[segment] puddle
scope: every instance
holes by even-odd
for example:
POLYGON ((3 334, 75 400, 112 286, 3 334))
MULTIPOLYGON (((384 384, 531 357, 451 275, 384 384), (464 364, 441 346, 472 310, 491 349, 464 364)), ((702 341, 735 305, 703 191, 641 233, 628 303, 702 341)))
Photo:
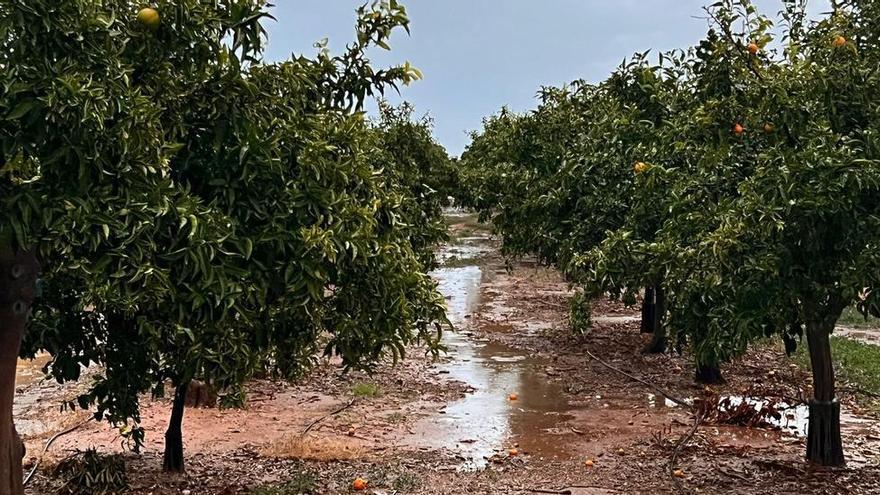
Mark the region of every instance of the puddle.
POLYGON ((16 372, 16 389, 26 388, 38 383, 44 379, 45 375, 43 371, 44 366, 52 359, 47 353, 42 353, 32 360, 25 360, 19 359, 17 363, 16 372))
POLYGON ((472 266, 479 260, 488 256, 494 252, 494 248, 489 243, 491 239, 487 236, 475 236, 471 237, 460 237, 456 239, 454 245, 447 246, 438 253, 438 259, 441 265, 447 267, 461 267, 472 266))
MULTIPOLYGON (((494 268, 484 269, 479 264, 478 255, 470 257, 469 265, 442 268, 432 273, 446 299, 450 319, 458 331, 447 333, 443 340, 449 351, 449 361, 438 366, 438 371, 470 386, 473 390, 464 398, 447 405, 438 417, 429 418, 415 428, 415 441, 418 445, 449 449, 460 456, 463 470, 476 470, 484 468, 494 454, 504 455, 515 446, 521 452, 535 457, 566 458, 565 442, 560 441, 560 436, 573 434, 563 424, 574 417, 568 414, 573 408, 566 403, 561 386, 553 382, 543 372, 549 362, 503 345, 478 340, 467 334, 469 317, 480 305, 481 285, 496 273, 494 268), (517 400, 511 400, 511 394, 516 394, 517 400)), ((454 244, 441 251, 441 256, 447 253, 492 253, 489 236, 474 235, 454 240, 454 244)))
MULTIPOLYGON (((46 380, 43 367, 52 360, 47 353, 41 353, 32 360, 18 360, 16 368, 16 393, 13 405, 13 415, 18 433, 25 438, 44 434, 57 426, 55 418, 48 418, 41 414, 25 414, 34 410, 39 410, 52 402, 57 385, 52 379, 46 380)), ((53 404, 51 409, 57 408, 53 404)))
MULTIPOLYGON (((843 408, 840 419, 841 427, 847 462, 850 467, 858 466, 875 465, 880 461, 880 423, 873 419, 860 417, 843 408), (845 448, 851 445, 855 445, 860 448, 845 448)), ((807 438, 809 419, 809 407, 804 404, 793 406, 783 402, 773 404, 780 414, 778 419, 768 415, 764 419, 776 429, 783 433, 799 439, 807 438)), ((759 411, 768 404, 769 400, 761 398, 734 396, 725 397, 729 402, 728 409, 735 408, 745 401, 755 410, 759 411)))
MULTIPOLYGON (((648 406, 653 409, 658 408, 658 403, 656 395, 651 393, 647 394, 648 406)), ((669 399, 664 397, 663 402, 659 403, 659 407, 672 408, 676 408, 680 405, 669 399)), ((692 399, 682 399, 683 401, 688 403, 692 403, 692 399)))
MULTIPOLYGON (((779 419, 773 417, 769 415, 764 418, 768 423, 782 431, 800 437, 806 437, 808 428, 809 408, 807 405, 792 406, 783 402, 773 404, 781 415, 779 419)), ((736 408, 745 401, 756 411, 760 411, 772 401, 768 399, 755 398, 751 397, 730 396, 725 398, 729 401, 729 409, 736 408)))
POLYGON ((594 323, 613 325, 635 323, 641 321, 641 316, 596 316, 591 318, 594 323))

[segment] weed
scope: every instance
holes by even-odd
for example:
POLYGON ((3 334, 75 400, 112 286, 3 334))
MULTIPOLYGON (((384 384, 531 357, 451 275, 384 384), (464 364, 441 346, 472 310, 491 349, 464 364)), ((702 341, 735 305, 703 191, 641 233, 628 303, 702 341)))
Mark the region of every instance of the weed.
POLYGON ((78 452, 61 462, 55 469, 55 476, 62 481, 56 493, 60 495, 114 495, 127 491, 128 485, 124 459, 118 455, 103 455, 92 449, 82 452, 78 452))
POLYGON ((294 475, 292 479, 282 485, 258 487, 252 493, 252 495, 310 495, 316 493, 317 487, 317 481, 315 475, 309 472, 299 472, 294 475))
POLYGON ((392 485, 393 490, 399 493, 407 493, 412 492, 420 488, 422 484, 420 479, 415 474, 409 473, 402 473, 396 477, 392 485))
POLYGON ((573 332, 578 335, 584 335, 588 334, 592 326, 591 317, 591 301, 582 291, 571 298, 570 307, 570 326, 573 332))
POLYGON ((406 422, 407 418, 405 414, 399 412, 395 412, 388 415, 385 419, 388 423, 393 424, 401 424, 406 422))
POLYGON ((365 456, 364 449, 347 438, 330 438, 320 439, 309 437, 304 438, 298 433, 284 437, 263 450, 264 455, 272 457, 285 459, 312 460, 322 462, 329 462, 359 459, 365 456))
POLYGON ((369 398, 373 398, 381 396, 382 392, 379 386, 371 383, 360 382, 355 384, 352 388, 352 392, 356 397, 369 398))

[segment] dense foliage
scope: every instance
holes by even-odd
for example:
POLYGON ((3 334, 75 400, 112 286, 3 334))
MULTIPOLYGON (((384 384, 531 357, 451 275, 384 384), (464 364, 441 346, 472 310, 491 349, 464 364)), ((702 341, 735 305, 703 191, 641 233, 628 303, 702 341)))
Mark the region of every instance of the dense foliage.
POLYGON ((790 352, 806 334, 815 378, 807 458, 833 466, 843 461, 828 337, 843 309, 855 303, 866 313, 877 311, 880 174, 877 103, 880 9, 876 2, 857 0, 839 3, 831 14, 814 22, 807 19, 804 1, 786 0, 781 34, 748 0, 723 0, 706 9, 712 25, 705 39, 696 48, 664 54, 655 65, 639 54, 604 82, 543 92, 563 94, 572 103, 560 107, 544 98, 538 110, 524 116, 503 112, 489 119, 463 158, 467 201, 492 218, 512 254, 531 253, 557 265, 589 294, 609 293, 632 303, 642 288, 651 287, 659 321, 679 349, 690 348, 700 370, 712 369, 742 354, 749 344, 765 336, 781 335, 790 352), (570 123, 569 132, 546 132, 561 121, 570 123), (563 108, 567 116, 550 115, 550 108, 563 108))
POLYGON ((376 169, 384 171, 381 176, 386 189, 402 188, 399 202, 394 205, 391 220, 403 229, 407 229, 406 236, 426 267, 436 267, 435 249, 438 244, 447 239, 443 208, 449 205, 451 195, 458 189, 456 168, 445 150, 432 136, 433 124, 427 116, 417 119, 413 116, 415 109, 407 103, 395 108, 381 101, 379 118, 374 121, 375 151, 373 158, 376 169))
MULTIPOLYGON (((393 0, 359 9, 356 41, 337 57, 322 49, 315 58, 299 57, 272 65, 261 61, 268 7, 263 0, 159 1, 152 11, 131 0, 0 1, 2 87, 0 233, 4 250, 34 253, 42 266, 39 295, 23 350, 25 356, 44 349, 54 356, 48 370, 60 381, 79 379, 82 366, 102 365, 95 381, 75 406, 96 408, 97 417, 124 424, 138 421, 139 393, 161 394, 167 381, 176 388, 174 410, 166 441, 166 469, 183 469, 180 427, 185 391, 191 380, 204 380, 233 403, 242 401, 241 384, 259 371, 295 378, 323 353, 340 355, 346 367, 369 367, 385 356, 402 357, 406 346, 420 340, 435 349, 444 315, 443 302, 429 276, 431 246, 444 236, 432 182, 450 163, 445 153, 430 137, 430 128, 390 109, 379 126, 371 126, 361 110, 365 99, 422 77, 411 65, 374 70, 365 54, 372 45, 387 48, 389 36, 397 27, 409 28, 405 9, 393 0)), ((136 446, 143 440, 137 427, 128 429, 136 446)))

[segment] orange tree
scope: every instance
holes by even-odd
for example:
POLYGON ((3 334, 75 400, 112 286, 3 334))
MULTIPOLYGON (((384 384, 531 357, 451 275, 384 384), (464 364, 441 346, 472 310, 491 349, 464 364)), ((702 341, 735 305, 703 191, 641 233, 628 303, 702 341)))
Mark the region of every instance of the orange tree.
MULTIPOLYGON (((3 14, 6 70, 2 103, 7 113, 3 133, 4 260, 15 277, 8 306, 18 316, 10 330, 2 329, 17 353, 26 310, 35 295, 36 258, 44 264, 44 290, 25 354, 44 348, 54 355, 51 372, 59 379, 78 379, 80 365, 103 364, 102 375, 78 405, 98 404, 98 415, 114 422, 137 421, 138 393, 150 389, 159 394, 166 379, 177 389, 166 442, 165 468, 183 469, 181 426, 185 389, 191 379, 203 379, 235 396, 241 383, 259 368, 294 377, 313 361, 318 346, 342 356, 346 366, 369 366, 390 350, 396 358, 415 337, 436 343, 435 323, 443 319, 442 301, 409 239, 411 232, 394 221, 396 205, 407 200, 408 188, 386 186, 372 160, 372 137, 359 109, 365 97, 419 77, 409 65, 374 71, 363 53, 372 44, 385 45, 393 28, 408 25, 403 7, 393 2, 360 11, 357 42, 337 58, 323 52, 314 60, 301 57, 273 66, 258 61, 264 33, 258 21, 265 16, 263 1, 163 2, 145 13, 133 2, 8 2, 0 3, 3 14)), ((2 482, 20 491, 20 457, 12 430, 3 432, 2 482)), ((14 356, 10 353, 7 378, 14 382, 14 356)))
MULTIPOLYGON (((48 275, 64 271, 76 284, 69 288, 77 298, 86 293, 108 295, 107 307, 120 312, 131 312, 140 304, 152 305, 168 298, 178 284, 206 283, 211 269, 203 262, 179 267, 174 282, 155 264, 156 238, 178 248, 192 250, 193 257, 203 261, 216 237, 182 229, 182 222, 194 219, 204 225, 225 225, 222 215, 216 214, 172 179, 168 165, 176 145, 167 135, 170 129, 162 115, 161 91, 173 92, 173 84, 146 84, 151 68, 137 64, 156 42, 151 27, 135 20, 136 6, 129 2, 23 2, 10 0, 0 3, 0 25, 3 46, 0 64, 4 69, 0 105, 4 116, 0 129, 2 144, 0 188, 0 250, 2 262, 0 283, 3 345, 0 416, 0 492, 21 494, 21 448, 12 424, 11 410, 15 376, 15 364, 30 307, 37 294, 36 280, 40 262, 48 275)), ((187 42, 180 43, 194 49, 180 51, 165 65, 184 73, 196 69, 209 52, 187 42)), ((207 21, 200 29, 181 24, 175 33, 186 38, 200 32, 203 40, 221 39, 225 33, 207 21)), ((211 7, 191 2, 179 6, 176 12, 199 11, 198 17, 211 7)), ((78 367, 65 363, 71 374, 78 373, 78 367)))
POLYGON ((591 258, 606 256, 604 273, 625 269, 615 251, 643 252, 665 266, 669 300, 669 327, 678 342, 689 343, 699 366, 713 367, 744 352, 750 343, 767 335, 781 334, 790 352, 805 333, 813 367, 814 397, 810 404, 807 459, 829 466, 843 463, 838 404, 835 397, 829 336, 844 307, 859 301, 864 311, 876 311, 875 293, 877 266, 878 170, 876 137, 877 113, 867 96, 877 91, 876 63, 878 10, 874 2, 851 2, 817 23, 808 24, 800 2, 786 2, 787 37, 782 57, 761 50, 770 40, 767 22, 748 1, 718 2, 710 11, 714 30, 685 63, 683 86, 693 98, 663 140, 672 148, 648 173, 647 195, 655 179, 663 192, 660 204, 668 213, 650 241, 621 239, 586 257, 583 263, 597 265, 591 258), (746 25, 746 32, 734 32, 733 25, 746 25), (760 47, 756 54, 748 47, 750 40, 760 47))
POLYGON ((380 116, 372 122, 375 139, 374 166, 384 172, 380 177, 388 188, 403 188, 402 203, 394 207, 394 219, 402 228, 409 229, 409 237, 413 247, 427 267, 436 267, 435 250, 437 244, 447 239, 447 230, 443 215, 443 207, 448 205, 450 196, 457 190, 457 173, 452 161, 443 147, 432 136, 433 124, 429 117, 413 118, 414 107, 407 103, 395 108, 384 102, 380 102, 380 116))
MULTIPOLYGON (((583 253, 591 253, 617 239, 624 239, 630 244, 650 236, 662 218, 664 211, 655 196, 663 183, 650 179, 655 187, 645 188, 646 177, 650 177, 655 157, 665 149, 659 139, 674 111, 675 79, 663 73, 663 68, 650 65, 645 54, 638 54, 599 86, 599 90, 590 101, 591 125, 566 155, 566 165, 558 179, 558 189, 567 203, 561 210, 568 212, 572 230, 562 245, 563 269, 572 280, 585 286, 585 293, 594 296, 605 293, 632 305, 640 288, 645 287, 642 311, 642 331, 656 336, 645 352, 662 352, 666 349, 661 318, 663 314, 663 266, 639 250, 626 249, 618 252, 613 264, 616 270, 606 270, 598 276, 585 268, 583 253)), ((601 263, 605 258, 591 255, 587 258, 592 263, 601 263)))
MULTIPOLYGON (((567 265, 573 245, 601 238, 609 223, 617 225, 625 208, 620 207, 619 198, 609 195, 578 197, 572 190, 578 183, 576 175, 590 169, 589 165, 579 169, 581 162, 569 163, 566 159, 570 148, 582 146, 594 136, 588 133, 603 117, 604 103, 608 101, 602 88, 577 81, 563 88, 543 88, 540 95, 541 103, 535 111, 523 114, 515 114, 506 109, 484 121, 484 129, 472 136, 473 140, 464 153, 459 165, 460 183, 459 203, 477 210, 482 220, 491 220, 494 230, 502 236, 502 252, 509 257, 533 255, 542 263, 562 268, 567 265), (593 210, 585 222, 573 212, 586 210, 593 210), (596 204, 609 198, 615 198, 600 206, 596 204), (604 208, 612 203, 618 208, 604 208)), ((572 328, 584 332, 589 325, 589 306, 580 296, 572 300, 572 328)), ((608 184, 619 184, 625 188, 624 184, 611 179, 608 184)), ((588 173, 605 172, 606 167, 588 173)))
MULTIPOLYGON (((677 316, 682 332, 694 338, 696 354, 740 353, 747 343, 765 334, 783 334, 790 350, 805 333, 813 372, 813 398, 810 403, 807 459, 825 465, 840 465, 844 461, 829 337, 843 309, 857 301, 865 311, 875 310, 878 262, 878 231, 880 180, 877 134, 878 112, 870 97, 877 92, 880 79, 877 74, 879 6, 874 2, 853 1, 837 7, 829 17, 808 25, 800 5, 789 1, 789 29, 784 57, 752 66, 753 85, 761 88, 755 105, 744 114, 740 161, 732 163, 752 169, 726 197, 716 202, 715 222, 705 224, 702 232, 692 235, 679 259, 682 301, 711 300, 704 310, 677 316), (688 257, 691 268, 686 269, 684 259, 688 257)), ((684 208, 683 217, 668 229, 666 242, 674 242, 692 209, 684 208)), ((699 173, 705 183, 726 173, 708 162, 699 173)), ((746 2, 736 2, 740 12, 748 15, 752 6, 746 2)), ((742 42, 742 38, 726 33, 725 43, 742 42)))
POLYGON ((564 213, 556 210, 556 205, 545 196, 553 192, 555 178, 562 167, 565 150, 572 144, 587 121, 576 108, 579 103, 578 93, 591 91, 589 86, 578 82, 567 88, 544 88, 541 93, 541 105, 533 112, 517 114, 505 109, 484 121, 484 129, 472 136, 473 140, 461 157, 462 187, 459 202, 478 211, 482 219, 491 219, 494 229, 502 235, 504 254, 511 256, 536 255, 542 263, 557 263, 560 244, 566 230, 564 213))
MULTIPOLYGON (((597 85, 576 82, 566 88, 542 90, 542 105, 532 113, 517 116, 506 111, 486 121, 484 132, 478 134, 462 158, 463 177, 470 193, 465 202, 477 207, 485 217, 491 217, 496 229, 503 235, 505 251, 513 255, 536 254, 542 262, 555 264, 574 281, 585 281, 585 270, 573 262, 605 240, 607 235, 636 220, 646 231, 657 223, 654 219, 660 210, 646 201, 634 204, 633 189, 639 175, 650 167, 646 163, 656 151, 656 135, 670 114, 667 94, 673 91, 671 79, 660 77, 659 68, 649 66, 643 53, 624 65, 607 80, 597 85)), ((651 295, 657 282, 653 263, 646 261, 644 272, 626 271, 643 275, 640 281, 649 287, 643 308, 643 329, 649 333, 660 327, 655 321, 651 295)), ((621 284, 607 276, 589 292, 609 291, 633 305, 637 293, 629 288, 642 286, 621 284)), ((573 309, 581 312, 586 307, 580 297, 573 302, 573 309)), ((662 344, 650 349, 662 351, 662 344)))
MULTIPOLYGON (((592 291, 627 292, 642 286, 653 286, 657 306, 654 314, 656 333, 649 350, 660 352, 666 349, 665 335, 671 316, 689 314, 706 302, 702 300, 682 300, 678 293, 678 282, 686 281, 695 261, 682 254, 687 239, 717 222, 719 204, 736 193, 739 182, 752 173, 749 157, 759 152, 768 140, 744 140, 743 119, 762 99, 765 91, 754 82, 754 71, 762 55, 751 54, 745 44, 731 43, 727 34, 738 19, 731 9, 718 6, 709 11, 719 23, 696 48, 685 52, 673 52, 660 57, 660 64, 651 68, 656 75, 657 89, 641 100, 633 100, 634 105, 651 110, 657 118, 651 134, 644 135, 642 156, 634 156, 636 185, 632 193, 632 207, 624 223, 593 250, 580 252, 573 267, 592 291), (674 233, 666 239, 662 234, 668 230, 674 233), (712 171, 708 178, 704 171, 712 171)), ((724 355, 697 354, 696 378, 704 383, 721 380, 719 365, 724 355)), ((750 20, 751 34, 741 37, 766 43, 767 20, 754 14, 750 20)), ((706 320, 692 319, 689 324, 703 324, 706 320)), ((681 349, 684 340, 678 340, 677 347, 681 349)))
MULTIPOLYGON (((488 123, 501 131, 477 136, 471 149, 484 152, 464 156, 465 167, 485 168, 490 201, 483 208, 514 224, 528 250, 536 239, 571 277, 593 290, 632 295, 638 287, 659 282, 668 305, 658 310, 677 345, 691 347, 701 379, 719 379, 718 365, 742 353, 752 341, 767 335, 780 334, 790 351, 805 333, 810 350, 814 381, 807 457, 813 461, 834 466, 843 460, 828 336, 843 309, 856 301, 864 312, 877 312, 878 215, 877 108, 870 98, 877 91, 879 5, 857 0, 838 5, 830 16, 815 23, 807 22, 803 2, 785 1, 786 30, 782 50, 773 50, 772 24, 746 0, 716 2, 708 11, 713 25, 706 39, 692 51, 665 55, 660 66, 638 72, 632 91, 606 96, 622 102, 592 116, 594 126, 571 140, 572 149, 547 173, 563 180, 532 180, 526 172, 538 153, 519 153, 524 141, 516 139, 520 119, 503 116, 488 123), (594 207, 588 190, 609 187, 630 192, 621 196, 622 219, 590 241, 571 226, 610 209, 547 209, 553 197, 594 207), (640 116, 634 129, 645 126, 629 146, 614 147, 634 128, 625 125, 627 112, 640 116), (566 182, 569 168, 579 161, 598 165, 566 182), (637 178, 605 175, 601 166, 617 171, 627 162, 637 178), (616 124, 602 126, 602 115, 616 124), (562 233, 562 242, 547 233, 562 233)), ((616 76, 598 87, 613 85, 616 76)), ((601 98, 592 105, 609 104, 601 98)))

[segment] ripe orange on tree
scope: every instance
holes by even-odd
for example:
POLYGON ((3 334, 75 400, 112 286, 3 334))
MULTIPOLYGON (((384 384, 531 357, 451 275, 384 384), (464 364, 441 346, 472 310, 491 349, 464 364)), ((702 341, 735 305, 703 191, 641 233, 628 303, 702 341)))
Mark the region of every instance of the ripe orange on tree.
POLYGON ((736 123, 733 128, 733 132, 737 135, 742 135, 745 131, 744 127, 740 123, 736 123))
POLYGON ((155 9, 147 7, 140 10, 137 15, 137 21, 144 26, 151 30, 155 30, 159 28, 160 22, 160 16, 159 12, 155 9))
POLYGON ((847 42, 846 38, 840 35, 837 35, 832 42, 833 47, 837 48, 841 48, 845 46, 847 42))
POLYGON ((752 42, 753 43, 749 43, 748 48, 747 46, 748 52, 752 55, 757 55, 760 49, 758 45, 756 43, 752 42))

